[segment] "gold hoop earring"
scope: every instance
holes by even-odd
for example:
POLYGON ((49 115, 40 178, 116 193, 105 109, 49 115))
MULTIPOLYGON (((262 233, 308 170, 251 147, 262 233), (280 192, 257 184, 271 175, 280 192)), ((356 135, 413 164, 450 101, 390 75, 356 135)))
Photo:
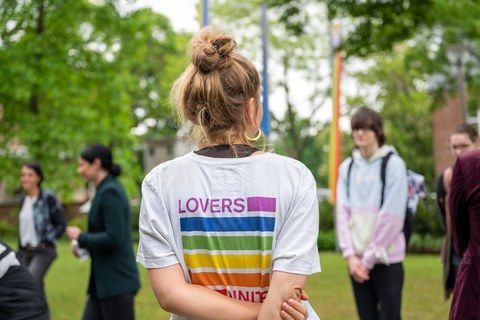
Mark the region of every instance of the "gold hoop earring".
POLYGON ((246 131, 244 131, 244 136, 247 141, 252 142, 256 142, 261 138, 262 134, 262 131, 259 127, 258 130, 258 134, 254 137, 253 138, 249 137, 246 131))

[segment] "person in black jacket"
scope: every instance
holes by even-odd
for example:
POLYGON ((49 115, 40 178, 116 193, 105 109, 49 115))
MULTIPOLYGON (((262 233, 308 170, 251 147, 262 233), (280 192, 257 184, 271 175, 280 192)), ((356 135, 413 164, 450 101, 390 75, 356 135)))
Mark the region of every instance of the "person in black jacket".
POLYGON ((140 287, 139 277, 133 249, 131 214, 128 198, 123 188, 115 178, 121 172, 120 167, 112 162, 112 155, 110 149, 100 144, 93 144, 84 149, 80 155, 77 172, 83 176, 86 181, 94 182, 96 186, 96 192, 88 215, 88 232, 83 231, 77 227, 71 226, 67 227, 67 236, 72 240, 76 240, 79 247, 87 249, 91 257, 91 270, 88 291, 88 297, 83 316, 84 320, 108 319, 123 320, 129 320, 134 319, 134 298, 140 287))
POLYGON ((8 244, 0 239, 0 319, 19 320, 49 320, 50 318, 48 306, 43 293, 33 277, 25 267, 21 265, 15 253, 8 244))
POLYGON ((22 188, 25 194, 20 201, 19 226, 19 254, 22 262, 43 290, 43 279, 57 256, 56 245, 57 239, 61 237, 65 231, 66 225, 66 220, 64 216, 63 209, 56 197, 55 193, 47 189, 41 187, 44 177, 41 167, 36 161, 26 161, 21 168, 21 182, 22 188))

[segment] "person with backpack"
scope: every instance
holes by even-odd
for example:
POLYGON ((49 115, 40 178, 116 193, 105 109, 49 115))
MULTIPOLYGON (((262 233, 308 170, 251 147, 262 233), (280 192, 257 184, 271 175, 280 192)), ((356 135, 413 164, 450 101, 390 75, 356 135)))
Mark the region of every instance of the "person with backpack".
POLYGON ((44 294, 31 274, 25 267, 21 265, 17 256, 11 247, 5 242, 0 239, 0 319, 19 320, 50 320, 49 309, 44 294))
POLYGON ((26 161, 21 168, 21 185, 25 194, 20 201, 19 224, 19 255, 22 262, 32 275, 43 291, 44 287, 43 280, 48 270, 57 256, 56 246, 57 240, 64 234, 66 227, 66 220, 64 214, 63 209, 56 196, 53 191, 40 187, 45 177, 41 167, 36 161, 26 161))
POLYGON ((351 120, 352 137, 356 148, 348 159, 343 161, 339 169, 339 180, 337 185, 336 228, 339 246, 347 263, 358 313, 360 319, 388 319, 395 320, 401 318, 401 297, 404 278, 403 262, 405 255, 406 243, 403 231, 407 207, 408 187, 406 165, 392 146, 386 145, 382 119, 377 112, 367 107, 361 107, 356 111, 351 120), (384 171, 384 177, 380 174, 384 171))

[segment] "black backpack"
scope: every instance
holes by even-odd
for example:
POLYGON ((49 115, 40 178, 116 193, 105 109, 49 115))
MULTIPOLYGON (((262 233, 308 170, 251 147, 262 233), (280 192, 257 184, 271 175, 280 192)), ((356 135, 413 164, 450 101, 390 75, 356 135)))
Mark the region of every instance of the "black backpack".
MULTIPOLYGON (((414 224, 414 214, 411 210, 407 205, 404 224, 403 231, 405 237, 406 243, 406 247, 408 247, 409 241, 413 232, 414 224)), ((385 192, 386 170, 387 163, 390 158, 394 153, 390 152, 382 158, 380 175, 381 179, 382 186, 381 191, 381 196, 380 207, 383 205, 384 201, 385 192)), ((351 171, 354 161, 352 156, 348 169, 347 176, 347 197, 350 197, 350 177, 351 171)))

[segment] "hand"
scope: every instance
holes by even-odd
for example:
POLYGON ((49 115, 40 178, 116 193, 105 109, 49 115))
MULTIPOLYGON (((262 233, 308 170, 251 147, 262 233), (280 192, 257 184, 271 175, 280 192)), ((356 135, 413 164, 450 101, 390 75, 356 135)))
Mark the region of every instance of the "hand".
POLYGON ((298 320, 298 319, 302 320, 308 318, 308 313, 306 307, 300 303, 300 299, 301 300, 307 301, 309 298, 305 291, 297 286, 292 289, 292 296, 289 300, 282 303, 282 309, 280 314, 282 319, 289 320, 293 319, 298 320))
POLYGON ((74 240, 78 240, 79 235, 82 233, 82 230, 79 228, 75 226, 70 226, 66 228, 66 234, 69 239, 74 240))
POLYGON ((361 283, 362 283, 369 280, 369 269, 367 268, 362 264, 361 260, 356 257, 357 256, 352 255, 347 258, 347 260, 349 272, 352 277, 356 282, 361 283))
POLYGON ((292 298, 291 298, 286 301, 283 302, 281 306, 282 310, 281 309, 280 315, 283 320, 304 320, 308 318, 308 313, 306 308, 303 304, 296 300, 292 298))
POLYGON ((70 243, 70 247, 72 254, 75 256, 73 257, 79 258, 79 257, 76 250, 75 251, 75 246, 73 242, 70 243))

